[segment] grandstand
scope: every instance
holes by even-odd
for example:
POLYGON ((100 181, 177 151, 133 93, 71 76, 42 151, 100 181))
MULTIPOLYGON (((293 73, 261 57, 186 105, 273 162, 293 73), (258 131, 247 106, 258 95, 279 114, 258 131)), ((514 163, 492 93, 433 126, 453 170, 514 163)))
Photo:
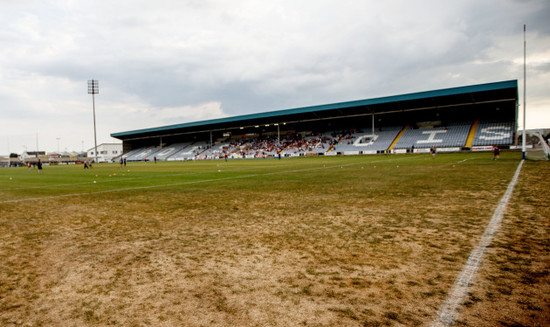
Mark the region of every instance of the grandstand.
POLYGON ((254 158, 289 157, 319 155, 353 155, 387 153, 424 152, 433 147, 440 151, 490 150, 490 146, 497 145, 505 150, 516 141, 518 97, 517 80, 512 80, 401 95, 261 113, 173 125, 110 134, 123 141, 123 152, 128 161, 164 160, 168 161, 231 158, 254 158))

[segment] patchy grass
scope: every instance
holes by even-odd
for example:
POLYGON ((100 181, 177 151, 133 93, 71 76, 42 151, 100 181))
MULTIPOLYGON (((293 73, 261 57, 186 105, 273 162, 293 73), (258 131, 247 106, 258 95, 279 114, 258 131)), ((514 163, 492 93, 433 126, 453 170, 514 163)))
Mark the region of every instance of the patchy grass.
MULTIPOLYGON (((358 326, 421 325, 430 323, 485 227, 517 167, 519 154, 505 152, 500 161, 491 161, 488 154, 441 154, 434 160, 425 155, 309 158, 282 160, 212 161, 204 162, 131 164, 124 170, 115 165, 97 165, 88 172, 77 166, 45 167, 43 176, 26 169, 0 169, 0 325, 249 326, 358 326)), ((524 231, 521 237, 499 239, 492 251, 502 246, 502 254, 490 254, 495 269, 483 271, 483 285, 473 291, 465 308, 464 323, 477 325, 471 321, 487 302, 507 306, 540 320, 548 315, 548 296, 534 289, 548 284, 548 245, 539 229, 548 207, 531 195, 548 191, 548 184, 538 172, 546 163, 527 163, 520 188, 513 200, 513 212, 505 218, 507 233, 524 231), (525 295, 510 303, 503 291, 514 295, 520 287, 525 295), (519 214, 525 206, 531 207, 532 219, 519 214), (527 295, 538 294, 541 301, 535 301, 527 295), (533 252, 533 238, 539 249, 533 252)), ((491 324, 531 322, 493 316, 491 324)))
POLYGON ((472 289, 460 322, 464 326, 494 325, 499 326, 546 326, 550 320, 550 240, 550 207, 544 189, 550 189, 550 165, 546 162, 525 162, 523 173, 517 185, 508 210, 505 216, 499 233, 491 246, 487 251, 486 259, 480 269, 477 282, 472 289))

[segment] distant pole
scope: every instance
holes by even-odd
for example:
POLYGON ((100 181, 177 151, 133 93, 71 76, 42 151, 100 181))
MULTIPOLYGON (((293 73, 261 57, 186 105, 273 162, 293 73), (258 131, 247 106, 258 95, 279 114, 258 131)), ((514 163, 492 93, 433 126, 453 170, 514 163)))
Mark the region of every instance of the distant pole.
POLYGON ((99 81, 91 79, 93 80, 88 80, 88 94, 92 94, 93 104, 93 112, 94 132, 94 156, 95 158, 94 162, 96 163, 98 162, 97 157, 97 144, 96 129, 96 125, 95 104, 95 94, 99 94, 99 89, 98 82, 99 81))
POLYGON ((523 93, 523 124, 522 145, 522 156, 524 160, 526 157, 526 25, 524 24, 524 57, 523 78, 524 82, 523 93))

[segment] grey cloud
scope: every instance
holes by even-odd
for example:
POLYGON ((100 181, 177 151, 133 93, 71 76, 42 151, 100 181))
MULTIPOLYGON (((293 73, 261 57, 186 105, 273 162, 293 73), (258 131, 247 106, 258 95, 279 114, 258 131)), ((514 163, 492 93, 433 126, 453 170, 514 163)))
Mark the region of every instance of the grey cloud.
MULTIPOLYGON (((108 119, 106 134, 158 122, 150 120, 155 110, 162 114, 172 107, 171 115, 177 115, 178 109, 194 110, 208 103, 219 103, 221 110, 210 113, 234 115, 374 97, 516 78, 521 78, 521 66, 517 61, 522 54, 522 26, 527 23, 530 55, 548 53, 549 5, 548 0, 514 1, 393 1, 389 2, 344 0, 340 1, 285 1, 265 2, 243 1, 204 1, 200 0, 143 2, 139 7, 132 0, 119 1, 69 2, 20 2, 4 7, 0 15, 0 92, 1 100, 12 108, 1 112, 5 116, 27 115, 31 117, 41 115, 38 96, 26 91, 25 79, 43 81, 33 86, 39 95, 49 94, 48 101, 59 107, 78 107, 79 111, 89 110, 90 100, 86 92, 86 80, 92 78, 100 80, 99 110, 100 119, 108 119), (20 92, 12 92, 4 85, 14 85, 20 92), (57 88, 45 85, 66 81, 57 88)), ((548 64, 543 61, 530 68, 533 74, 548 73, 548 64)), ((533 97, 544 98, 543 86, 533 85, 533 97)), ((87 122, 70 117, 79 125, 87 122)), ((193 115, 182 115, 182 119, 193 119, 193 115)))

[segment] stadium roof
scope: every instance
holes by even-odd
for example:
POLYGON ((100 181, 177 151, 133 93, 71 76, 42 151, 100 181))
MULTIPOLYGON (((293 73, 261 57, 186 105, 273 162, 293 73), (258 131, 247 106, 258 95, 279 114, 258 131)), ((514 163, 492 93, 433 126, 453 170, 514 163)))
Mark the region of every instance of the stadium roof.
POLYGON ((110 135, 115 138, 126 140, 155 136, 170 135, 181 133, 200 132, 235 128, 242 125, 267 124, 279 123, 287 121, 309 121, 327 119, 339 117, 349 117, 428 109, 444 108, 487 103, 514 102, 514 116, 515 114, 515 103, 518 97, 517 90, 517 80, 504 81, 436 90, 345 102, 273 111, 200 121, 115 133, 110 135))

